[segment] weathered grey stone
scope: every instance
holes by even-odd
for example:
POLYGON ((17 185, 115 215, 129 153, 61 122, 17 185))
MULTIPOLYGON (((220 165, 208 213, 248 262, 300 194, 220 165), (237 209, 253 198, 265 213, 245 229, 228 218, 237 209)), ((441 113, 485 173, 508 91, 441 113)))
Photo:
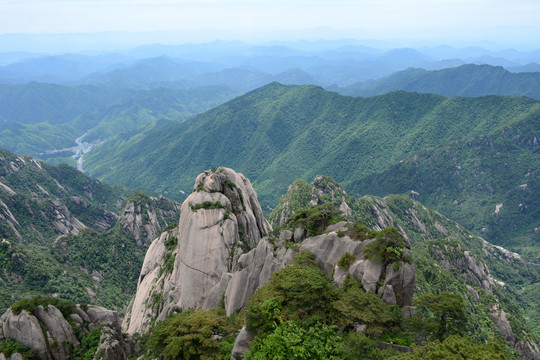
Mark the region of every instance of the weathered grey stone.
POLYGON ((353 326, 355 332, 360 333, 365 333, 367 329, 367 325, 366 324, 362 324, 354 323, 353 326))
POLYGON ((390 305, 396 305, 397 303, 396 296, 393 289, 392 285, 387 284, 380 288, 378 292, 381 296, 381 300, 390 305))
POLYGON ((342 221, 335 224, 328 226, 326 229, 327 232, 338 231, 345 231, 349 230, 352 225, 350 222, 344 221, 342 221))
POLYGON ((150 197, 151 202, 143 204, 136 204, 131 201, 126 204, 118 221, 122 228, 134 236, 138 246, 151 243, 160 233, 164 219, 178 216, 181 207, 177 203, 166 200, 162 197, 158 198, 150 197), (166 201, 168 205, 166 211, 153 203, 166 201))
POLYGON ((244 326, 240 331, 235 341, 235 342, 230 359, 233 360, 241 360, 245 352, 250 348, 250 343, 255 339, 255 335, 249 332, 244 326))
POLYGON ((289 230, 285 230, 280 233, 279 239, 281 242, 290 241, 293 237, 293 232, 289 230))
POLYGON ((84 310, 83 310, 79 304, 77 304, 74 309, 74 314, 76 314, 81 317, 84 322, 89 323, 91 322, 90 318, 88 316, 84 310))
POLYGON ((365 259, 364 264, 364 271, 362 280, 361 280, 364 290, 374 292, 376 293, 379 280, 380 280, 382 273, 384 267, 382 263, 377 262, 365 259))
POLYGON ((118 329, 112 328, 106 325, 102 328, 101 333, 100 343, 96 351, 96 355, 98 354, 102 354, 101 357, 93 357, 97 360, 101 359, 108 360, 123 360, 127 359, 130 351, 129 347, 125 343, 121 333, 118 329))
POLYGON ((474 288, 467 284, 466 283, 466 287, 469 292, 473 298, 477 301, 481 298, 480 297, 478 293, 474 288))
POLYGON ((36 355, 41 359, 48 359, 47 352, 47 345, 45 337, 38 321, 35 317, 24 310, 18 315, 14 314, 10 308, 0 318, 0 324, 2 327, 4 338, 13 340, 26 346, 35 351, 36 355))
POLYGON ((416 282, 414 265, 404 262, 402 262, 389 264, 386 268, 386 276, 384 280, 386 285, 391 285, 396 296, 396 303, 401 307, 411 305, 413 297, 416 282))
POLYGON ((54 359, 66 359, 71 356, 70 351, 70 344, 76 348, 80 348, 80 343, 76 337, 71 326, 65 319, 60 311, 54 305, 48 305, 46 310, 42 305, 37 307, 34 313, 37 318, 43 323, 51 337, 49 341, 50 350, 54 359), (54 342, 58 346, 52 346, 54 342))
POLYGON ((121 329, 121 322, 117 312, 113 311, 94 305, 90 305, 88 308, 87 313, 92 323, 99 325, 105 325, 113 329, 121 329))
POLYGON ((220 167, 214 171, 208 171, 198 176, 195 182, 194 191, 183 204, 176 234, 178 245, 175 255, 174 267, 170 274, 159 271, 166 253, 162 240, 153 242, 147 253, 139 279, 138 289, 131 310, 126 316, 124 322, 124 329, 131 334, 148 330, 151 318, 160 318, 175 305, 182 309, 193 308, 202 308, 207 309, 219 305, 224 290, 228 288, 232 276, 223 274, 231 273, 241 265, 241 259, 245 258, 240 249, 241 242, 250 246, 256 246, 270 229, 249 180, 230 169, 220 167), (153 314, 150 308, 152 294, 160 294, 164 305, 159 314, 153 314), (204 208, 199 205, 206 203, 219 203, 218 208, 204 208))
POLYGON ((489 307, 489 315, 494 324, 495 324, 503 336, 506 341, 512 344, 515 342, 515 335, 509 322, 504 311, 500 307, 498 303, 497 303, 489 307))
POLYGON ((520 353, 521 353, 524 359, 529 359, 540 360, 540 350, 539 350, 537 345, 533 343, 520 340, 515 345, 516 350, 520 353))
POLYGON ((236 310, 241 308, 246 305, 250 297, 254 294, 256 290, 267 282, 272 274, 278 271, 290 263, 294 255, 294 251, 290 249, 276 254, 273 251, 273 245, 264 238, 259 243, 256 248, 241 256, 239 260, 240 270, 233 273, 225 294, 225 308, 228 315, 232 314, 236 310))
POLYGON ((23 356, 19 353, 15 353, 11 355, 7 358, 6 359, 3 353, 0 353, 0 360, 23 360, 23 356))
POLYGON ((69 319, 73 322, 79 326, 83 325, 84 323, 83 319, 77 314, 73 313, 71 314, 69 314, 69 319))
POLYGON ((300 245, 299 251, 307 251, 313 253, 319 265, 325 272, 328 276, 332 276, 332 272, 335 265, 346 252, 348 252, 357 258, 363 257, 362 250, 367 242, 360 242, 351 240, 348 236, 339 237, 334 233, 330 233, 317 236, 306 238, 300 245))
POLYGON ((333 275, 333 279, 335 284, 339 287, 343 286, 344 283, 347 278, 348 273, 349 274, 348 270, 350 267, 346 269, 341 268, 337 265, 335 265, 333 275))
POLYGON ((306 233, 304 229, 302 228, 296 228, 294 229, 293 240, 296 242, 301 242, 305 239, 306 235, 306 233))

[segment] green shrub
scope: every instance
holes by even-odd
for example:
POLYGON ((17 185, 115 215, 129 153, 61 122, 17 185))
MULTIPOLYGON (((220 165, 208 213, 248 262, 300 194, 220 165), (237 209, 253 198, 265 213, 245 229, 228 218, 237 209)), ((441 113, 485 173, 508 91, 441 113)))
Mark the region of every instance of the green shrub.
POLYGON ((360 359, 379 360, 386 360, 397 354, 397 350, 389 349, 384 350, 379 348, 378 342, 373 340, 361 333, 353 332, 344 334, 344 338, 342 356, 342 360, 356 360, 360 359))
POLYGON ((229 351, 231 342, 230 335, 234 330, 227 322, 227 318, 216 309, 206 311, 199 309, 198 311, 190 310, 177 314, 173 314, 162 321, 153 329, 146 343, 146 347, 152 358, 161 358, 165 360, 182 359, 222 359, 231 354, 222 354, 221 351, 229 351), (224 341, 229 342, 224 346, 219 344, 224 341))
POLYGON ((10 339, 5 339, 0 342, 0 353, 4 354, 5 358, 9 358, 13 354, 18 353, 22 355, 23 359, 37 359, 35 352, 28 347, 19 343, 15 342, 10 339))
POLYGON ((294 321, 287 321, 277 326, 272 333, 263 338, 259 337, 254 340, 250 348, 244 355, 243 359, 248 360, 281 359, 288 359, 292 360, 301 359, 323 360, 332 359, 341 359, 342 343, 342 338, 336 331, 336 327, 327 324, 317 323, 308 328, 304 328, 294 321))
POLYGON ((47 309, 48 305, 54 305, 66 318, 72 312, 76 305, 74 302, 67 300, 49 297, 44 297, 39 295, 28 299, 23 299, 13 304, 11 308, 14 314, 17 315, 23 310, 25 310, 30 313, 34 312, 38 306, 42 305, 44 309, 47 309))
POLYGON ((413 352, 400 355, 395 359, 404 360, 439 359, 459 359, 482 360, 508 360, 517 359, 509 353, 506 343, 502 340, 498 339, 492 339, 485 343, 479 343, 469 337, 453 335, 441 342, 432 342, 428 343, 424 346, 414 347, 413 352))
POLYGON ((395 227, 387 227, 377 233, 375 240, 364 247, 363 251, 368 259, 386 264, 392 263, 398 261, 405 261, 409 262, 412 260, 405 257, 404 255, 407 250, 405 244, 405 240, 403 237, 395 227))
POLYGON ((365 240, 375 238, 378 232, 370 229, 367 226, 359 224, 360 225, 356 225, 354 229, 350 232, 350 237, 356 240, 364 241, 365 240))
POLYGON ((465 305, 463 298, 460 295, 446 292, 439 294, 426 294, 421 296, 412 303, 418 310, 417 316, 429 337, 441 340, 452 334, 461 334, 465 331, 467 320, 464 309, 465 305))
POLYGON ((172 251, 176 249, 178 244, 178 240, 175 236, 171 236, 166 240, 164 244, 166 248, 168 251, 172 251))
POLYGON ((74 358, 78 358, 82 360, 93 360, 94 356, 99 345, 101 334, 101 330, 102 326, 93 329, 89 331, 87 335, 82 338, 81 343, 81 347, 77 351, 74 358))
POLYGON ((175 223, 172 223, 168 225, 167 226, 164 230, 165 231, 170 231, 176 228, 177 226, 178 228, 178 222, 173 222, 175 223))
POLYGON ((317 265, 312 254, 303 252, 293 260, 293 264, 273 274, 268 282, 262 287, 258 289, 248 302, 246 317, 249 330, 255 332, 266 331, 275 325, 276 320, 273 312, 266 308, 272 304, 272 309, 280 308, 279 316, 281 321, 292 320, 298 321, 303 326, 308 326, 317 322, 331 323, 334 311, 332 305, 333 301, 337 299, 337 290, 332 281, 317 265))
POLYGON ((340 210, 332 203, 325 203, 325 204, 314 206, 308 209, 302 209, 298 210, 292 215, 288 219, 283 228, 292 230, 299 227, 305 229, 309 236, 315 236, 322 233, 328 226, 336 223, 345 220, 340 210))
POLYGON ((375 337, 401 322, 401 314, 399 308, 385 303, 373 292, 365 292, 355 280, 350 279, 340 290, 338 299, 332 304, 337 313, 336 320, 337 325, 341 326, 348 327, 355 323, 364 324, 367 326, 366 333, 375 337))
POLYGON ((194 204, 190 204, 190 206, 193 212, 197 212, 197 210, 202 209, 215 209, 226 208, 218 201, 214 202, 206 201, 202 202, 204 203, 194 204))
POLYGON ((345 252, 342 256, 338 262, 338 266, 343 269, 346 269, 356 261, 356 257, 348 252, 345 252))

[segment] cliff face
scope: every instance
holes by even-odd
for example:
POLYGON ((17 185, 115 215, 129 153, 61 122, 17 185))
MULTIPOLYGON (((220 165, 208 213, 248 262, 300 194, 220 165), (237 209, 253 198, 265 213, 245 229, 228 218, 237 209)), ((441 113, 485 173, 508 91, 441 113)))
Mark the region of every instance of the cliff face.
POLYGON ((128 198, 118 219, 120 226, 134 237, 138 246, 148 246, 155 238, 159 236, 162 230, 167 224, 176 220, 180 212, 180 205, 162 197, 151 197, 138 192, 128 198))
POLYGON ((67 165, 53 167, 28 156, 20 156, 0 148, 0 229, 4 238, 22 243, 33 242, 41 242, 51 235, 77 234, 83 229, 89 227, 107 231, 115 224, 127 191, 119 188, 112 188, 88 177, 67 165))
POLYGON ((186 309, 191 307, 208 309, 219 305, 230 275, 243 251, 257 245, 270 229, 262 211, 250 182, 244 176, 226 168, 220 168, 214 171, 208 171, 198 176, 195 182, 194 191, 182 205, 178 228, 162 235, 152 243, 146 255, 139 280, 137 292, 124 321, 124 328, 129 333, 146 331, 155 319, 163 319, 176 308, 186 309))

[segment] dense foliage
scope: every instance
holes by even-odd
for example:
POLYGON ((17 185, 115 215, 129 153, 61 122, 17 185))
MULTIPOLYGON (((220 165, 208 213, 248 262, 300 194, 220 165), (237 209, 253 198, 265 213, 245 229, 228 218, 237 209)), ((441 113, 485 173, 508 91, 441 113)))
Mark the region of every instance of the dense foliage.
MULTIPOLYGON (((411 259, 409 255, 408 258, 405 254, 407 250, 405 244, 405 240, 396 228, 391 225, 376 233, 375 240, 364 247, 363 251, 366 256, 366 258, 386 264, 394 263, 400 261, 406 261, 410 263, 411 259)), ((357 232, 362 232, 357 229, 357 232)))
POLYGON ((159 322, 150 334, 145 346, 148 350, 147 358, 162 358, 166 360, 183 359, 207 360, 214 359, 229 359, 234 341, 234 327, 227 323, 227 318, 222 314, 223 310, 213 309, 207 312, 202 310, 190 310, 170 315, 166 320, 159 322))
POLYGON ((55 164, 63 162, 75 166, 75 161, 70 157, 75 153, 69 148, 75 145, 75 139, 86 133, 84 141, 97 142, 117 134, 135 130, 154 123, 158 120, 165 119, 176 121, 181 121, 200 112, 222 103, 234 96, 235 92, 221 86, 193 88, 189 90, 166 88, 138 91, 112 87, 94 86, 67 86, 33 82, 26 84, 0 84, 0 117, 5 125, 0 126, 0 143, 5 147, 17 153, 26 153, 55 164))
POLYGON ((314 206, 310 208, 297 210, 287 221, 284 225, 285 230, 286 229, 294 230, 296 228, 301 228, 305 230, 309 236, 315 236, 321 234, 329 225, 334 224, 345 219, 342 215, 340 210, 331 203, 326 203, 319 206, 314 206))

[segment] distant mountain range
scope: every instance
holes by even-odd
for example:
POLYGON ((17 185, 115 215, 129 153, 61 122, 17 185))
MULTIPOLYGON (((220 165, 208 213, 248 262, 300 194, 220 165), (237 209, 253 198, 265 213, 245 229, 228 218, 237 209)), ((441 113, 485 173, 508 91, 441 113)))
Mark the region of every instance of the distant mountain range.
POLYGON ((335 89, 341 93, 348 95, 369 97, 399 90, 424 93, 433 93, 448 96, 474 96, 497 95, 526 96, 540 100, 540 72, 527 72, 513 73, 499 66, 466 64, 458 67, 430 71, 417 68, 412 68, 398 72, 386 77, 376 80, 354 84, 344 89, 335 89))
POLYGON ((295 84, 314 84, 330 86, 348 87, 360 81, 374 80, 411 67, 437 70, 469 63, 503 66, 513 71, 533 71, 540 61, 540 51, 521 52, 511 49, 500 51, 490 51, 479 47, 455 48, 448 46, 388 49, 371 47, 354 40, 339 41, 290 42, 256 45, 230 41, 219 41, 203 44, 165 45, 148 45, 122 51, 99 53, 94 55, 78 54, 62 54, 54 55, 11 52, 2 54, 4 61, 0 63, 0 83, 24 83, 35 81, 73 85, 90 84, 103 84, 141 89, 175 83, 175 87, 189 87, 205 85, 218 85, 220 71, 248 71, 253 76, 265 77, 266 83, 253 82, 253 79, 240 77, 235 80, 244 82, 242 86, 233 89, 248 91, 272 81, 295 84), (277 76, 296 69, 310 76, 309 83, 297 78, 288 79, 277 76), (212 83, 201 84, 204 79, 212 83))

